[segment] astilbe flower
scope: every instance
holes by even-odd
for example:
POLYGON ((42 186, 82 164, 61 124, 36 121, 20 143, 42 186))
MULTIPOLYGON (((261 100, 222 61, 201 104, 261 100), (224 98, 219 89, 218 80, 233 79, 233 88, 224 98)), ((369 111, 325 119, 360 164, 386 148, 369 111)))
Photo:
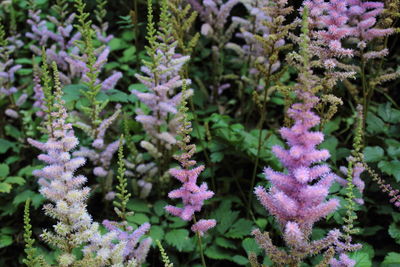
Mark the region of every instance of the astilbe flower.
MULTIPOLYGON (((266 22, 272 23, 271 17, 267 14, 268 8, 271 4, 269 1, 242 1, 250 15, 248 19, 234 16, 231 20, 235 22, 240 26, 240 33, 236 33, 236 37, 244 40, 245 44, 240 47, 239 45, 232 43, 228 43, 226 47, 231 48, 239 54, 240 60, 249 62, 249 68, 250 80, 259 80, 262 76, 256 65, 262 65, 264 69, 269 69, 269 59, 266 55, 265 49, 262 42, 258 38, 267 39, 271 29, 266 25, 266 22), (254 76, 254 78, 250 77, 254 76)), ((271 67, 271 73, 275 72, 280 66, 280 62, 276 61, 271 67)), ((282 39, 273 44, 276 48, 281 46, 286 42, 282 39)), ((262 90, 264 87, 259 81, 255 88, 262 90)))
MULTIPOLYGON (((23 45, 23 43, 17 39, 17 36, 11 36, 6 38, 6 35, 2 24, 0 24, 0 85, 0 98, 7 97, 13 100, 13 96, 18 90, 16 84, 15 73, 23 67, 19 64, 15 64, 12 54, 16 51, 15 50, 23 45)), ((19 107, 25 102, 28 94, 24 93, 19 96, 20 97, 5 110, 5 114, 11 118, 15 119, 19 117, 18 113, 14 108, 19 107)))
MULTIPOLYGON (((85 82, 90 79, 86 76, 89 71, 87 67, 87 55, 83 54, 76 42, 81 40, 82 36, 79 31, 74 31, 73 25, 76 15, 75 13, 59 15, 61 17, 66 16, 65 21, 61 21, 53 16, 47 16, 47 20, 40 19, 41 10, 29 10, 29 18, 27 22, 31 27, 31 31, 26 34, 27 37, 37 42, 41 46, 50 47, 45 49, 48 62, 56 62, 61 70, 60 74, 60 78, 64 85, 73 83, 75 79, 81 80, 85 82), (53 23, 56 27, 56 32, 51 31, 46 25, 49 22, 53 23)), ((115 72, 104 80, 97 79, 96 84, 102 84, 102 90, 108 90, 114 88, 117 83, 122 76, 121 72, 115 72)), ((96 55, 98 59, 95 66, 100 74, 106 62, 110 51, 108 47, 103 46, 96 50, 96 55)), ((37 45, 33 44, 29 47, 36 55, 41 55, 42 51, 37 45)), ((93 25, 96 32, 100 31, 95 25, 93 25)), ((108 36, 105 41, 113 38, 108 36)), ((101 29, 101 34, 103 37, 104 34, 101 29)))
MULTIPOLYGON (((190 96, 193 90, 188 90, 184 96, 181 92, 176 93, 176 90, 184 83, 189 84, 192 82, 188 79, 182 79, 180 73, 183 69, 184 64, 191 58, 174 52, 177 48, 177 41, 173 40, 170 18, 167 7, 163 7, 158 31, 152 28, 147 38, 151 44, 146 53, 153 59, 150 61, 144 61, 144 66, 140 67, 144 75, 138 74, 135 75, 138 80, 147 87, 148 92, 143 92, 136 90, 131 90, 134 95, 150 109, 150 114, 147 114, 140 108, 136 110, 137 115, 135 119, 141 123, 144 129, 157 149, 165 148, 169 151, 176 143, 175 136, 179 126, 179 119, 177 107, 181 100, 190 96), (167 129, 162 130, 163 126, 167 129)), ((153 21, 147 24, 153 25, 153 21)), ((151 13, 149 17, 153 18, 151 13)))
MULTIPOLYGON (((393 29, 380 29, 375 27, 377 18, 383 10, 384 4, 380 2, 375 2, 369 1, 365 2, 358 0, 332 0, 328 2, 321 0, 308 0, 304 2, 304 6, 307 6, 310 12, 311 32, 316 41, 311 50, 314 54, 322 59, 326 68, 331 69, 337 66, 343 68, 347 67, 336 60, 336 58, 349 57, 356 55, 361 56, 360 50, 364 50, 367 46, 367 43, 374 39, 388 36, 394 32, 393 29), (346 39, 353 43, 357 44, 357 48, 344 48, 343 43, 346 39)), ((382 57, 388 54, 387 48, 382 50, 369 52, 362 55, 367 60, 382 57)))
MULTIPOLYGON (((29 143, 42 151, 38 158, 48 165, 32 173, 39 178, 40 192, 44 197, 52 202, 44 206, 45 214, 57 220, 53 232, 45 230, 41 236, 44 240, 62 251, 58 259, 59 266, 71 266, 76 262, 81 261, 81 265, 92 266, 135 266, 134 264, 142 262, 148 251, 142 250, 143 254, 131 254, 132 246, 131 241, 137 243, 137 236, 131 236, 117 243, 113 241, 118 238, 120 231, 116 229, 111 229, 105 235, 101 235, 98 223, 94 222, 86 208, 86 201, 91 189, 82 186, 88 179, 82 175, 74 175, 77 169, 85 164, 85 157, 72 157, 71 152, 79 143, 73 132, 71 124, 67 122, 68 115, 61 98, 62 93, 57 71, 55 71, 56 81, 56 90, 53 110, 48 116, 52 119, 50 124, 47 124, 47 129, 50 135, 48 140, 44 143, 28 138, 29 143), (79 260, 72 254, 72 249, 83 246, 84 258, 79 260), (131 252, 125 255, 125 251, 131 252)), ((143 231, 147 229, 145 224, 143 231)), ((149 245, 143 245, 144 249, 149 245)))
MULTIPOLYGON (((67 83, 71 83, 71 78, 78 77, 81 81, 86 82, 90 81, 89 75, 90 71, 87 64, 88 55, 84 54, 80 51, 76 54, 70 54, 64 58, 68 62, 70 71, 70 77, 65 77, 67 83)), ((107 62, 108 57, 110 52, 110 48, 102 46, 95 50, 94 52, 97 58, 97 60, 94 65, 94 68, 100 73, 104 67, 107 62)), ((104 80, 98 79, 96 80, 95 85, 101 85, 101 90, 106 91, 114 88, 118 82, 122 77, 122 72, 115 72, 104 80)))
POLYGON ((105 226, 108 231, 117 233, 117 239, 121 242, 126 242, 126 244, 123 252, 123 256, 129 259, 134 259, 139 264, 145 261, 152 242, 152 238, 148 237, 140 241, 140 239, 144 234, 150 230, 150 223, 144 223, 135 230, 134 231, 132 226, 128 226, 122 223, 118 223, 107 220, 104 220, 102 224, 105 226), (125 231, 121 229, 121 228, 125 228, 125 231))
POLYGON ((222 94, 222 92, 231 86, 230 83, 223 83, 222 80, 223 67, 222 56, 222 50, 231 38, 238 24, 234 20, 228 25, 228 20, 230 13, 234 6, 241 2, 238 0, 229 0, 225 2, 222 0, 188 0, 194 10, 198 12, 202 21, 204 22, 201 28, 201 34, 213 40, 212 51, 213 68, 214 82, 210 87, 212 92, 211 100, 215 101, 218 95, 222 94))
POLYGON ((36 111, 36 115, 39 117, 44 117, 45 113, 42 111, 45 109, 44 100, 44 93, 41 84, 40 76, 39 75, 38 70, 36 70, 34 71, 33 80, 34 86, 33 88, 34 94, 33 98, 35 99, 33 106, 39 109, 40 110, 36 111))
POLYGON ((41 10, 29 10, 27 23, 31 26, 31 32, 26 32, 26 37, 38 43, 38 45, 32 44, 29 48, 37 55, 42 55, 42 49, 38 47, 49 47, 45 49, 48 62, 56 62, 62 72, 61 73, 61 80, 65 83, 69 80, 68 75, 63 73, 69 71, 69 65, 65 58, 72 54, 77 54, 79 50, 74 41, 80 40, 81 36, 79 32, 73 33, 73 25, 76 14, 72 13, 62 22, 55 17, 48 15, 47 20, 41 19, 41 10), (46 25, 49 21, 55 25, 56 31, 54 32, 49 29, 46 25))
POLYGON ((72 154, 75 156, 81 156, 86 157, 96 166, 93 170, 93 174, 98 177, 108 177, 113 174, 110 168, 111 162, 120 144, 120 140, 114 141, 106 145, 105 137, 105 133, 113 123, 118 117, 121 111, 120 107, 118 105, 116 111, 109 117, 103 120, 101 124, 95 129, 91 129, 91 127, 83 122, 79 122, 75 125, 84 130, 93 140, 91 144, 92 148, 84 147, 83 146, 77 151, 72 154))
POLYGON ((191 158, 197 150, 195 144, 190 144, 190 132, 192 131, 191 124, 187 119, 186 111, 187 111, 185 99, 184 101, 183 99, 180 111, 182 115, 181 124, 179 131, 179 135, 183 138, 177 142, 182 154, 173 157, 180 162, 181 168, 173 168, 169 171, 171 175, 182 183, 182 186, 178 189, 172 190, 167 196, 172 199, 181 198, 183 203, 183 207, 179 207, 168 205, 164 208, 167 212, 184 220, 189 221, 193 219, 195 223, 192 225, 191 230, 201 236, 207 231, 216 225, 216 220, 212 219, 207 220, 203 219, 196 221, 194 213, 200 211, 203 205, 205 200, 210 199, 215 193, 208 189, 208 185, 204 182, 199 186, 197 183, 198 175, 204 170, 204 166, 202 165, 195 167, 196 161, 191 158))
MULTIPOLYGON (((384 8, 384 3, 380 2, 367 1, 365 2, 358 0, 347 0, 349 7, 347 14, 349 20, 348 22, 351 27, 352 25, 351 35, 361 41, 367 42, 372 40, 376 38, 384 37, 393 33, 393 29, 380 29, 374 27, 377 21, 377 16, 381 14, 384 8)), ((364 44, 358 44, 359 46, 364 44)))
MULTIPOLYGON (((365 187, 365 182, 361 179, 361 175, 365 170, 363 163, 357 161, 353 167, 352 174, 352 181, 354 185, 362 195, 363 192, 365 187)), ((337 181, 344 187, 347 185, 348 181, 342 178, 338 177, 337 176, 337 181)), ((347 175, 348 174, 348 170, 346 167, 342 166, 341 165, 340 170, 343 174, 343 175, 347 175)), ((353 200, 357 203, 357 204, 362 205, 364 204, 364 200, 361 198, 357 198, 353 200)), ((348 161, 352 160, 354 159, 349 158, 348 161)))
POLYGON ((229 0, 225 2, 225 4, 223 0, 188 0, 194 10, 198 12, 200 16, 204 23, 201 28, 201 33, 206 36, 213 38, 217 43, 226 43, 231 37, 237 25, 233 23, 227 26, 228 19, 230 15, 231 9, 241 1, 237 0, 229 0))
POLYGON ((319 99, 307 91, 298 91, 297 95, 301 102, 293 104, 288 111, 288 116, 295 122, 291 128, 282 127, 280 131, 281 135, 287 142, 290 148, 286 149, 276 145, 272 149, 274 153, 280 160, 288 173, 277 172, 269 168, 265 169, 265 175, 272 185, 267 192, 262 186, 255 187, 255 193, 261 203, 277 220, 282 229, 284 241, 291 249, 289 253, 277 249, 273 244, 267 233, 263 235, 258 229, 253 232, 257 241, 266 251, 272 260, 278 263, 291 264, 298 263, 307 256, 316 254, 323 250, 336 245, 341 234, 338 230, 331 230, 325 238, 315 241, 308 241, 312 231, 313 224, 335 210, 339 205, 339 201, 335 198, 326 201, 330 186, 336 177, 327 164, 318 164, 330 158, 329 152, 324 149, 320 150, 315 147, 323 141, 324 137, 321 132, 311 131, 309 130, 320 123, 320 118, 312 111, 319 99))
POLYGON ((356 261, 351 259, 345 254, 341 254, 339 257, 339 259, 332 259, 330 262, 330 266, 333 267, 351 267, 355 266, 356 262, 356 261))

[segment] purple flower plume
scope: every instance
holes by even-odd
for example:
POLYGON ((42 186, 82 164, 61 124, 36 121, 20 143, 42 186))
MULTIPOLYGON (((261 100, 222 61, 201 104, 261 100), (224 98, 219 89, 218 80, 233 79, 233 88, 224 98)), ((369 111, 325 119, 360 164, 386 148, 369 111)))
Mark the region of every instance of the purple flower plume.
POLYGON ((304 102, 293 104, 288 111, 288 116, 294 120, 294 125, 290 128, 283 127, 280 131, 281 135, 287 142, 290 148, 286 149, 276 145, 272 148, 274 153, 280 160, 287 170, 287 173, 277 172, 269 168, 265 169, 266 178, 271 182, 272 186, 268 192, 260 185, 255 190, 256 195, 265 208, 275 216, 284 229, 288 223, 292 224, 296 224, 300 231, 308 235, 311 231, 313 223, 326 216, 337 208, 339 204, 338 199, 325 200, 328 194, 330 185, 334 180, 336 176, 332 173, 327 165, 317 163, 327 160, 330 156, 328 151, 324 149, 320 150, 315 147, 322 142, 324 138, 323 133, 309 130, 320 123, 320 119, 311 109, 318 103, 318 98, 306 92, 302 92, 298 95, 304 102))

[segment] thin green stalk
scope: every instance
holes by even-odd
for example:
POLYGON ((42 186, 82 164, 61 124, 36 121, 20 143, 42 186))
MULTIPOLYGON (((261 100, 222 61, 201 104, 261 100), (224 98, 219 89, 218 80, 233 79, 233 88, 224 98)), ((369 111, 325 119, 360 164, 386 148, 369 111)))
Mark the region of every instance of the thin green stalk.
MULTIPOLYGON (((198 246, 200 254, 202 265, 204 267, 206 267, 206 265, 203 249, 202 245, 202 241, 200 233, 198 231, 196 232, 197 238, 198 246)), ((196 219, 194 215, 193 218, 194 224, 198 223, 196 219)))
MULTIPOLYGON (((194 127, 196 128, 196 133, 198 136, 200 141, 203 148, 203 153, 206 159, 207 165, 212 167, 211 168, 212 172, 211 177, 212 188, 215 193, 216 191, 216 184, 214 174, 213 164, 214 165, 211 161, 209 156, 206 150, 206 146, 204 144, 206 141, 202 139, 200 134, 199 127, 194 127)), ((194 106, 192 97, 191 96, 189 102, 193 114, 193 118, 195 122, 198 126, 200 126, 200 124, 197 117, 197 114, 195 114, 195 108, 194 106)))
POLYGON ((366 64, 363 50, 361 50, 361 74, 360 72, 362 82, 363 98, 363 112, 364 110, 363 117, 363 129, 365 129, 365 124, 368 111, 368 89, 366 77, 366 70, 365 72, 366 64))
MULTIPOLYGON (((261 112, 261 119, 260 119, 258 127, 259 127, 258 142, 256 161, 253 170, 250 187, 248 199, 249 199, 247 207, 246 216, 247 217, 249 217, 253 195, 253 190, 255 183, 255 179, 257 172, 262 144, 261 139, 262 139, 262 135, 263 125, 265 121, 266 117, 266 106, 268 91, 268 87, 270 82, 271 74, 271 69, 272 67, 270 63, 269 65, 267 75, 264 92, 263 104, 261 112)), ((273 50, 272 53, 270 54, 273 54, 273 50)))

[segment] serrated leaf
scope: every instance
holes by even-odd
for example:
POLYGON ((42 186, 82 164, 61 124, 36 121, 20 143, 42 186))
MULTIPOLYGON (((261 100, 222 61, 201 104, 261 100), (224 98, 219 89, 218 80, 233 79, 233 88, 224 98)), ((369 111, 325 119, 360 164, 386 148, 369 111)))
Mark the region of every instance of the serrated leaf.
POLYGON ((69 84, 71 85, 66 85, 63 89, 64 94, 62 98, 68 103, 68 102, 80 100, 78 99, 82 98, 82 89, 83 91, 87 90, 87 86, 86 86, 82 84, 69 84))
POLYGON ((206 256, 212 259, 221 260, 230 260, 232 259, 232 255, 227 251, 215 245, 213 245, 206 248, 205 253, 206 256))
POLYGON ((218 216, 215 217, 218 222, 217 227, 216 226, 217 231, 223 234, 231 227, 234 221, 238 218, 239 214, 239 212, 237 211, 228 211, 228 212, 221 214, 220 213, 221 217, 219 219, 218 216))
POLYGON ((0 164, 0 178, 4 178, 8 176, 9 172, 9 166, 6 164, 0 164))
POLYGON ((30 198, 32 199, 35 194, 36 193, 30 190, 26 190, 16 195, 12 203, 17 206, 18 205, 21 203, 25 202, 28 198, 30 198))
POLYGON ((14 147, 14 144, 11 142, 7 140, 3 139, 0 138, 0 154, 2 154, 8 151, 8 149, 14 147))
POLYGON ((171 217, 168 219, 172 221, 173 222, 168 224, 168 226, 171 228, 178 228, 185 227, 188 223, 189 222, 185 221, 178 217, 171 217))
POLYGON ((367 131, 373 134, 376 134, 381 133, 385 131, 385 123, 380 118, 369 112, 367 118, 367 131))
POLYGON ((377 146, 372 146, 374 147, 366 147, 364 150, 364 157, 366 162, 376 162, 380 161, 383 157, 384 155, 384 151, 381 147, 377 146))
POLYGON ((247 258, 240 255, 236 255, 232 257, 233 262, 234 262, 240 265, 245 265, 249 262, 247 258))
POLYGON ((12 186, 10 184, 2 182, 1 184, 0 182, 0 193, 9 193, 11 190, 12 186))
POLYGON ((211 154, 211 162, 215 163, 220 162, 222 161, 224 157, 224 153, 220 152, 215 152, 211 154))
POLYGON ((256 253, 254 254, 259 255, 261 253, 261 249, 260 248, 254 239, 255 238, 247 238, 242 241, 242 246, 248 254, 251 252, 256 253))
POLYGON ((247 235, 249 235, 253 227, 253 223, 250 221, 242 218, 235 222, 226 234, 225 236, 231 238, 241 238, 247 235))
POLYGON ((189 234, 188 230, 184 229, 175 229, 170 231, 165 235, 165 239, 168 244, 178 249, 178 251, 182 251, 184 247, 187 243, 189 239, 189 234))
POLYGON ((381 264, 380 267, 396 267, 400 266, 400 253, 392 252, 390 252, 385 256, 384 260, 381 264))
POLYGON ((155 225, 154 226, 152 225, 149 232, 149 236, 154 240, 158 240, 162 241, 164 237, 164 229, 163 231, 162 227, 155 225))
POLYGON ((400 161, 398 160, 393 160, 391 161, 382 161, 378 163, 378 166, 381 170, 382 171, 390 175, 392 175, 396 178, 397 182, 400 182, 400 161))
POLYGON ((388 232, 391 237, 396 240, 396 243, 400 244, 400 227, 396 224, 398 223, 391 223, 389 227, 388 232))
POLYGON ((230 248, 235 249, 236 247, 236 246, 233 241, 227 239, 222 237, 217 237, 215 241, 216 244, 221 247, 226 248, 230 248))
POLYGON ((163 216, 161 215, 165 214, 165 207, 167 204, 167 202, 163 200, 160 200, 156 201, 156 202, 153 207, 155 212, 157 216, 163 216))
POLYGON ((350 256, 350 258, 356 261, 356 265, 353 267, 371 267, 372 265, 371 259, 370 258, 368 254, 369 253, 364 252, 360 252, 359 251, 352 253, 350 256))
POLYGON ((138 199, 133 199, 129 200, 126 206, 127 208, 128 209, 132 211, 139 212, 150 213, 150 210, 147 203, 145 201, 138 199))
POLYGON ((128 102, 128 94, 124 93, 124 92, 114 89, 110 89, 107 91, 108 99, 109 101, 114 102, 121 102, 125 103, 128 102))
POLYGON ((149 222, 149 219, 145 214, 141 213, 135 213, 135 214, 131 216, 127 216, 127 221, 130 222, 135 223, 139 225, 140 225, 146 222, 149 222))
POLYGON ((21 178, 23 177, 11 176, 13 177, 7 177, 5 181, 7 183, 22 185, 25 184, 25 179, 21 178))
POLYGON ((13 242, 12 237, 8 235, 0 235, 0 248, 3 248, 8 246, 12 244, 13 242))

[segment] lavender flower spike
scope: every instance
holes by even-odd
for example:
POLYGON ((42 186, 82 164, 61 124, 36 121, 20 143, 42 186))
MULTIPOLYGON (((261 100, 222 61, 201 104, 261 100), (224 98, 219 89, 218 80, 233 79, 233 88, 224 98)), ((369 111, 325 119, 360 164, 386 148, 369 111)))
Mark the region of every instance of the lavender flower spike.
POLYGON ((89 187, 82 187, 88 179, 82 175, 74 175, 77 169, 86 163, 85 157, 72 157, 71 152, 79 143, 73 132, 71 124, 66 121, 68 116, 62 96, 61 86, 58 77, 58 72, 54 62, 55 82, 56 92, 53 104, 54 110, 46 117, 51 117, 52 121, 47 126, 49 139, 44 143, 28 138, 29 143, 42 151, 38 158, 47 164, 41 170, 36 170, 32 173, 39 178, 40 192, 44 197, 52 202, 44 206, 45 213, 57 221, 52 232, 45 230, 41 236, 46 242, 60 249, 61 253, 57 259, 59 266, 90 266, 86 263, 96 261, 96 266, 134 266, 134 263, 139 264, 145 259, 147 242, 144 246, 140 246, 142 254, 128 255, 123 253, 131 251, 132 243, 137 244, 137 234, 115 243, 114 240, 118 239, 119 232, 114 229, 102 236, 99 230, 99 224, 93 221, 85 206, 90 191, 89 187), (77 259, 71 250, 83 246, 83 259, 77 259))
POLYGON ((256 195, 265 208, 271 212, 277 219, 284 229, 288 223, 295 223, 304 234, 308 236, 311 232, 313 224, 333 211, 338 207, 339 203, 336 199, 325 201, 329 191, 329 187, 336 177, 327 165, 316 165, 314 164, 328 159, 330 155, 327 150, 319 150, 315 147, 322 142, 324 138, 322 132, 311 132, 310 129, 318 124, 320 120, 318 116, 310 110, 317 104, 318 98, 306 92, 302 92, 298 95, 304 102, 295 104, 287 111, 289 115, 295 122, 291 128, 281 128, 280 132, 283 138, 286 139, 290 148, 288 150, 278 146, 273 146, 273 151, 288 171, 288 174, 276 172, 269 168, 265 170, 266 178, 273 184, 268 193, 263 187, 259 186, 255 189, 256 195))
MULTIPOLYGON (((198 186, 197 183, 197 179, 199 175, 204 169, 203 165, 193 168, 193 166, 197 164, 195 160, 191 159, 196 151, 196 147, 195 144, 190 144, 190 132, 192 131, 191 124, 187 119, 186 110, 186 101, 183 100, 179 111, 182 116, 181 125, 178 132, 182 139, 183 140, 178 141, 178 145, 183 154, 173 156, 174 158, 180 162, 181 168, 176 168, 170 169, 169 173, 183 184, 179 189, 169 192, 168 196, 172 199, 181 198, 183 203, 183 208, 170 205, 166 206, 165 208, 167 212, 184 220, 188 221, 193 219, 195 223, 192 227, 191 230, 201 236, 208 230, 216 225, 216 219, 206 220, 203 219, 197 222, 193 214, 200 211, 204 203, 204 201, 213 197, 214 193, 210 190, 205 182, 198 186)), ((184 83, 182 93, 185 93, 186 89, 186 85, 184 83)))

